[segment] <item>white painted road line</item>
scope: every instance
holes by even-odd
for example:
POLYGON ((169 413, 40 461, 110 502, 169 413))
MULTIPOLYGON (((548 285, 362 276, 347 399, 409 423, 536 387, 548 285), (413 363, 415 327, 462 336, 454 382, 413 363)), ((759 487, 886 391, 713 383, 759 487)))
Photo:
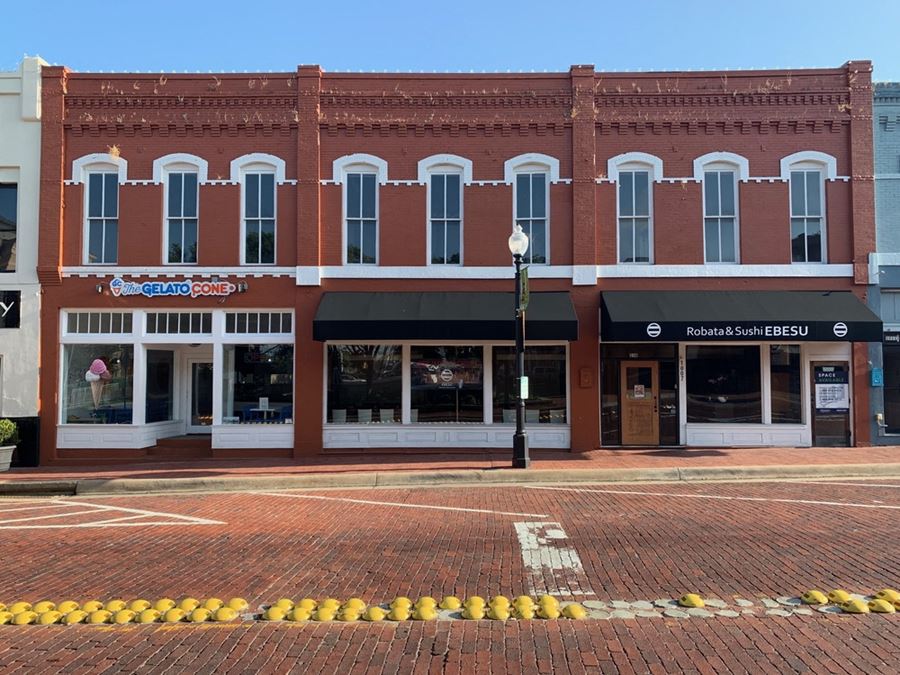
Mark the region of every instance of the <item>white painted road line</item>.
POLYGON ((0 513, 15 512, 20 511, 33 510, 53 508, 64 508, 64 505, 57 504, 45 504, 39 505, 5 509, 0 509, 0 513))
POLYGON ((346 498, 276 492, 254 492, 253 494, 268 496, 320 500, 383 506, 437 510, 473 513, 480 513, 524 517, 548 518, 549 514, 519 513, 479 509, 431 505, 389 502, 346 498))
POLYGON ((15 523, 38 520, 66 517, 98 513, 96 509, 82 511, 57 513, 49 515, 39 516, 33 516, 22 518, 0 520, 0 526, 10 523, 15 523))
POLYGON ((642 491, 607 490, 588 488, 576 488, 541 486, 531 485, 529 489, 564 491, 583 493, 614 494, 622 495, 706 499, 740 501, 785 503, 847 507, 874 509, 881 509, 900 510, 900 505, 865 504, 816 500, 807 500, 780 498, 733 496, 701 494, 670 493, 642 491))
POLYGON ((828 481, 800 481, 792 480, 787 482, 798 484, 823 485, 851 486, 858 487, 866 487, 887 488, 900 489, 900 484, 887 484, 865 483, 852 483, 828 481))
POLYGON ((0 526, 0 530, 44 529, 72 529, 126 527, 163 526, 169 527, 186 526, 192 526, 206 523, 197 523, 181 521, 156 521, 134 522, 116 522, 122 519, 115 519, 108 521, 102 521, 96 523, 63 524, 21 525, 0 526))
POLYGON ((573 548, 564 545, 567 537, 559 522, 514 522, 524 565, 529 574, 529 591, 531 595, 539 595, 543 594, 580 596, 595 595, 589 587, 583 566, 577 551, 573 548))
POLYGON ((208 525, 225 524, 220 521, 169 513, 102 504, 61 499, 55 499, 49 504, 45 503, 41 506, 1 510, 0 513, 14 511, 31 510, 37 508, 60 508, 69 510, 46 515, 36 515, 0 520, 0 530, 89 528, 94 527, 134 527, 152 525, 164 526, 193 525, 208 525), (87 522, 67 524, 34 523, 34 521, 43 521, 85 515, 96 515, 104 519, 87 522), (142 520, 150 517, 157 519, 153 521, 142 520), (76 506, 78 510, 70 510, 76 506))
POLYGON ((183 515, 164 512, 160 512, 117 506, 113 506, 102 504, 89 503, 69 500, 57 500, 57 503, 78 506, 88 506, 105 511, 115 511, 151 516, 176 519, 191 524, 219 525, 226 524, 221 521, 183 515))

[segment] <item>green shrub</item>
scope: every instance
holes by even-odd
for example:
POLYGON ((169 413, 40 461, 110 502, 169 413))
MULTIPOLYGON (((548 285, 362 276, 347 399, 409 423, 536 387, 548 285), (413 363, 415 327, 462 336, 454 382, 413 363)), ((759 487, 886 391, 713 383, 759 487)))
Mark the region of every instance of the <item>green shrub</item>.
POLYGON ((17 441, 17 427, 15 423, 7 419, 0 419, 0 446, 9 445, 15 445, 17 441))

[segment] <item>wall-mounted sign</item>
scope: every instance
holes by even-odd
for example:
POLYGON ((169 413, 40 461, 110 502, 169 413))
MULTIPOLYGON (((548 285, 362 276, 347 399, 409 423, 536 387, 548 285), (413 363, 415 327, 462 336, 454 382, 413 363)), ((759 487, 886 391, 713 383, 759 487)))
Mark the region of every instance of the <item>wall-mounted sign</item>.
POLYGON ((870 372, 870 385, 873 387, 884 387, 884 380, 883 369, 878 367, 873 367, 870 372))
POLYGON ((877 339, 867 327, 839 321, 793 322, 726 322, 720 321, 694 322, 668 321, 664 322, 606 322, 604 329, 609 341, 624 341, 653 339, 667 342, 716 340, 721 341, 781 341, 787 339, 806 341, 821 341, 868 340, 877 339))
POLYGON ((815 366, 814 371, 815 397, 816 413, 849 413, 849 374, 846 368, 839 366, 815 366))
POLYGON ((192 298, 214 296, 229 296, 238 290, 236 285, 228 281, 194 280, 172 280, 139 282, 116 277, 110 281, 110 289, 114 297, 127 296, 162 297, 187 297, 192 298))
POLYGON ((900 344, 900 332, 883 332, 883 342, 887 344, 900 344))
POLYGON ((20 328, 20 321, 21 291, 0 291, 0 329, 7 328, 20 328))

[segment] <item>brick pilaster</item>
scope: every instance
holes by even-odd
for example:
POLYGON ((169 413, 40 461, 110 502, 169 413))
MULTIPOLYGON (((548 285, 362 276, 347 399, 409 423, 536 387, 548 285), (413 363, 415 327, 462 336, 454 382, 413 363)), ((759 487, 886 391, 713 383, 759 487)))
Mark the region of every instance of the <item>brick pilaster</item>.
POLYGON ((58 285, 62 282, 60 272, 62 245, 64 204, 63 191, 65 148, 63 121, 65 112, 64 97, 68 72, 64 67, 49 66, 42 69, 41 171, 40 186, 38 265, 37 270, 39 281, 44 285, 58 285))
POLYGON ((876 249, 875 221, 872 98, 872 64, 868 61, 851 61, 845 65, 850 96, 850 162, 851 190, 854 281, 858 284, 868 284, 868 255, 876 249))

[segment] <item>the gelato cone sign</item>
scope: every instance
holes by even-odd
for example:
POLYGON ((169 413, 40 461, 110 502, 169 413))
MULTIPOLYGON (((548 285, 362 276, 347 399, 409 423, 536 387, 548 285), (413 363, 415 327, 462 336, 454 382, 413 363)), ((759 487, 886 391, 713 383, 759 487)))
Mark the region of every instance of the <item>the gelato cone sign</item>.
POLYGON ((114 297, 128 296, 160 297, 173 296, 188 297, 192 298, 212 296, 228 296, 237 291, 237 286, 229 281, 191 280, 174 280, 138 282, 116 277, 110 281, 110 289, 114 297))

